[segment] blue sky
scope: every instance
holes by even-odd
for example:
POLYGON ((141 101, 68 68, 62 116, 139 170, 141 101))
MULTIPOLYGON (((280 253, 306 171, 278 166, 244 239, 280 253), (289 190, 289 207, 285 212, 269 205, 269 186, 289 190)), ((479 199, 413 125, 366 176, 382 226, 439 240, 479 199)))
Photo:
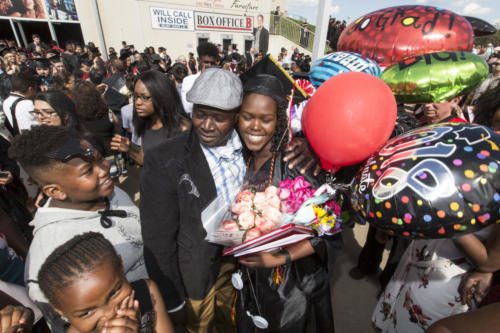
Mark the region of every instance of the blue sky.
MULTIPOLYGON (((372 11, 392 6, 416 4, 424 4, 439 7, 453 11, 459 14, 476 17, 480 18, 500 28, 500 0, 415 0, 411 1, 391 0, 331 0, 332 16, 338 19, 346 20, 348 24, 357 18, 372 11)), ((316 20, 318 0, 288 0, 288 13, 301 16, 307 18, 308 22, 314 24, 316 20)))

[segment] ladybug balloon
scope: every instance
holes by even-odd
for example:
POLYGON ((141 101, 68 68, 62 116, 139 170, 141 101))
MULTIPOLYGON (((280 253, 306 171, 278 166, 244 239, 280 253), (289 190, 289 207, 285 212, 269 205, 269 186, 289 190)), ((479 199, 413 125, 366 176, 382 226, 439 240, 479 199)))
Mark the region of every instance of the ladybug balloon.
POLYGON ((500 222, 500 179, 499 175, 500 157, 500 135, 485 126, 462 123, 445 123, 414 130, 390 140, 379 152, 368 159, 356 177, 353 185, 352 206, 358 211, 373 225, 394 235, 400 235, 413 238, 441 238, 473 232, 492 223, 500 222))
POLYGON ((342 33, 339 39, 337 47, 338 51, 349 51, 358 53, 375 61, 384 67, 401 61, 407 58, 433 52, 448 51, 471 51, 474 36, 471 24, 463 17, 450 11, 430 6, 413 5, 386 8, 365 15, 349 25, 342 33))

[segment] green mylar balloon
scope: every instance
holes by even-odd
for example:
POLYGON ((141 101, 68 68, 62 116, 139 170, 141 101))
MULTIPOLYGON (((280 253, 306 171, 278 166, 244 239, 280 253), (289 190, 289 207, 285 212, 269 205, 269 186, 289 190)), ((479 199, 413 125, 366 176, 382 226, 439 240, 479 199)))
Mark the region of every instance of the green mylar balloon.
POLYGON ((483 58, 474 54, 466 52, 434 52, 406 59, 387 68, 383 73, 381 78, 390 87, 398 102, 407 103, 429 103, 433 102, 438 103, 466 94, 471 91, 485 79, 489 73, 489 69, 487 64, 483 58))

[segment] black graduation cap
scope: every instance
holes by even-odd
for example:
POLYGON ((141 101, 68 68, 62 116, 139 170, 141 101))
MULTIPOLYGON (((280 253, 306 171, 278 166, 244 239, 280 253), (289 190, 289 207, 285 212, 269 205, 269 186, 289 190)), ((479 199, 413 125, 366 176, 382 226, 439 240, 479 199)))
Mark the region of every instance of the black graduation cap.
POLYGON ((2 49, 1 49, 0 53, 3 57, 4 56, 8 53, 18 52, 16 51, 18 50, 14 47, 10 47, 6 46, 2 49))
POLYGON ((33 61, 34 67, 32 68, 50 68, 50 63, 48 59, 44 58, 34 58, 33 61))
POLYGON ((58 54, 56 54, 52 56, 48 58, 47 58, 51 63, 55 62, 59 62, 61 59, 60 55, 58 54))
POLYGON ((268 74, 277 77, 281 83, 284 90, 286 94, 289 94, 295 85, 294 101, 299 102, 310 97, 303 89, 298 86, 293 78, 285 70, 274 58, 273 56, 269 54, 264 58, 251 67, 248 71, 244 73, 239 76, 244 86, 248 80, 249 80, 255 77, 260 74, 268 74))
POLYGON ((46 53, 50 53, 53 54, 57 56, 60 56, 60 52, 58 50, 52 49, 50 50, 46 53))

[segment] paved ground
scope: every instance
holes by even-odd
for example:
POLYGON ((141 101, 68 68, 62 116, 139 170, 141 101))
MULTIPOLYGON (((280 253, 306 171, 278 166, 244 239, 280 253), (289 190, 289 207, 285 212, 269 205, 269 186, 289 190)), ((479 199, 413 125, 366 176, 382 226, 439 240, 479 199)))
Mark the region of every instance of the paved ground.
MULTIPOLYGON (((371 276, 357 281, 350 278, 348 274, 349 270, 356 265, 358 256, 365 241, 368 228, 368 226, 356 225, 355 229, 348 229, 344 231, 345 252, 339 259, 337 265, 337 269, 331 282, 335 325, 336 333, 374 333, 375 331, 372 326, 371 321, 371 316, 377 301, 376 297, 379 290, 379 286, 377 280, 371 276)), ((120 187, 128 193, 137 205, 139 201, 139 192, 140 170, 137 166, 129 168, 127 176, 120 178, 120 187)), ((388 254, 386 250, 383 261, 387 260, 388 254)))
MULTIPOLYGON (((353 229, 344 230, 345 251, 337 263, 337 269, 331 282, 332 286, 334 315, 336 333, 371 333, 375 332, 371 323, 371 316, 377 301, 376 297, 379 291, 379 285, 377 281, 374 277, 366 277, 360 280, 352 280, 347 272, 356 265, 358 256, 365 241, 368 228, 368 226, 355 225, 357 226, 353 229)), ((383 265, 387 259, 388 255, 387 250, 384 255, 383 265)))

